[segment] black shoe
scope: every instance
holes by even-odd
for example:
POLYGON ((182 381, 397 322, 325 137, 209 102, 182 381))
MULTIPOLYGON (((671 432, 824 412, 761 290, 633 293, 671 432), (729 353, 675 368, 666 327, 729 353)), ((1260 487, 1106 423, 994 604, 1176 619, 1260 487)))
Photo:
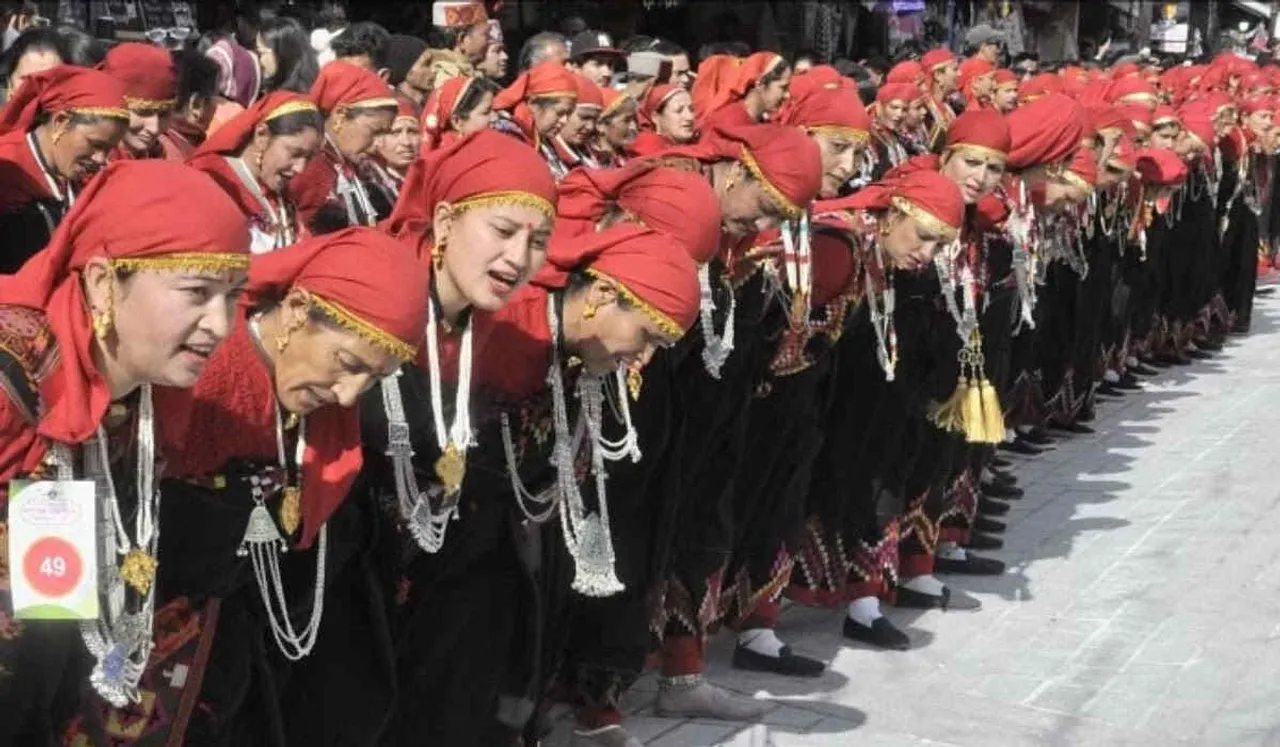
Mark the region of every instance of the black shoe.
POLYGON ((979 515, 975 517, 973 529, 977 532, 990 534, 994 533, 996 534, 1006 532, 1007 526, 1005 523, 986 516, 979 515))
POLYGON ((1263 286, 1255 289, 1254 293, 1255 297, 1264 297, 1272 295, 1275 291, 1275 286, 1263 286))
POLYGON ((1200 349, 1186 350, 1185 355, 1190 358, 1196 360, 1206 360, 1211 359, 1215 356, 1209 351, 1200 349))
POLYGON ((1006 567, 1004 561, 967 554, 965 560, 954 560, 941 557, 937 557, 934 562, 935 571, 941 573, 964 575, 972 575, 991 576, 1003 574, 1006 567))
POLYGON ((975 598, 964 594, 955 594, 950 588, 944 587, 941 596, 927 595, 901 586, 896 589, 896 597, 894 606, 899 608, 932 610, 933 609, 968 611, 975 611, 981 609, 981 602, 975 598))
POLYGON ((990 469, 990 478, 986 481, 991 484, 1005 486, 1013 486, 1017 484, 1017 478, 1013 474, 993 469, 990 469))
POLYGON ((1138 365, 1132 366, 1127 369, 1130 372, 1139 376, 1150 377, 1158 375, 1159 372, 1155 369, 1141 362, 1138 365))
POLYGON ((1099 385, 1095 391, 1097 395, 1102 396, 1119 398, 1124 396, 1124 392, 1117 388, 1111 382, 1104 382, 1099 385))
POLYGON ((998 448, 1007 452, 1030 456, 1041 454, 1043 450, 1030 444, 1021 438, 1016 438, 1012 441, 999 444, 998 448))
POLYGON ((1183 352, 1178 352, 1170 355, 1170 359, 1174 365, 1182 366, 1191 365, 1195 361, 1183 352))
POLYGON ((1003 516, 1011 510, 1009 505, 985 496, 980 496, 978 502, 978 513, 990 516, 1003 516))
POLYGON ((1195 346, 1201 351, 1214 352, 1221 352, 1225 347, 1219 342, 1204 339, 1194 341, 1195 346))
POLYGON ((980 489, 983 496, 1005 500, 1021 500, 1024 496, 1024 490, 1012 485, 982 484, 980 489))
POLYGON ((1092 428, 1086 425, 1079 423, 1064 424, 1066 425, 1058 424, 1051 426, 1057 430, 1068 433, 1082 435, 1094 434, 1096 431, 1092 428))
POLYGON ((1008 460, 998 456, 993 455, 988 464, 992 469, 1001 470, 1006 470, 1012 468, 1013 464, 1008 460))
POLYGON ((843 625, 843 634, 845 638, 877 647, 890 650, 904 651, 910 649, 910 639, 905 633, 898 629, 885 617, 879 617, 868 627, 846 616, 843 625))
POLYGON ((732 660, 732 666, 737 669, 766 672, 788 676, 813 678, 821 676, 826 667, 821 661, 794 654, 789 646, 783 646, 778 657, 758 653, 739 644, 735 649, 732 660))
POLYGON ((970 533, 969 540, 962 545, 966 550, 998 550, 1003 548, 1005 542, 1000 538, 975 531, 970 533))
POLYGON ((1172 366, 1172 362, 1162 356, 1160 357, 1153 357, 1140 359, 1142 363, 1157 369, 1164 369, 1172 366))
POLYGON ((1021 434, 1021 437, 1029 443, 1036 446, 1044 446, 1052 444, 1054 440, 1042 429, 1038 428, 1034 428, 1021 434))
POLYGON ((1118 389, 1132 391, 1142 390, 1142 385, 1133 374, 1126 372, 1114 386, 1118 389))

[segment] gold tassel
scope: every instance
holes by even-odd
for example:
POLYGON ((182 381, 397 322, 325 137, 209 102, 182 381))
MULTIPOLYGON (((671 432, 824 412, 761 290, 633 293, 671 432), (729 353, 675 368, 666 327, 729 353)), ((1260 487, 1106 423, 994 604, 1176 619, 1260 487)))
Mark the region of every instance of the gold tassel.
POLYGON ((930 407, 929 418, 941 430, 957 432, 963 431, 963 404, 968 396, 969 384, 967 377, 962 376, 957 380, 957 385, 951 396, 943 402, 934 402, 930 407))
POLYGON ((963 405, 963 431, 968 442, 973 443, 984 443, 984 424, 982 408, 982 399, 978 381, 971 377, 967 386, 966 396, 963 405))
POLYGON ((984 420, 985 439, 983 443, 996 444, 1001 443, 1005 436, 1005 424, 1002 413, 1002 408, 996 390, 984 376, 979 382, 984 420))

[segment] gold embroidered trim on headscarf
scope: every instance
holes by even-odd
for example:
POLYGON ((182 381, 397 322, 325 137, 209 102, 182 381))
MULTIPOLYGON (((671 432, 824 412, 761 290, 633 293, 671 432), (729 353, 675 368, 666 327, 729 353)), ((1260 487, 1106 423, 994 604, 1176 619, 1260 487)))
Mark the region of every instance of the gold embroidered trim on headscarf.
POLYGON ((125 95, 124 100, 127 108, 131 110, 150 110, 171 109, 177 105, 177 98, 159 99, 150 99, 134 97, 125 95))
POLYGON ((623 94, 607 107, 602 110, 601 117, 602 119, 611 116, 622 104, 632 100, 631 96, 628 94, 623 94))
POLYGON ((349 311, 336 303, 323 298, 315 294, 311 294, 311 301, 335 322, 344 328, 354 332, 367 341, 406 362, 413 360, 416 355, 416 347, 393 336, 349 311))
POLYGON ((870 139, 870 133, 866 130, 840 125, 817 125, 804 128, 810 134, 818 134, 849 139, 856 143, 866 144, 870 139))
POLYGON ((1003 164, 1007 161, 1008 154, 987 146, 971 143, 964 143, 962 142, 947 146, 944 152, 944 159, 948 152, 968 152, 983 156, 994 158, 1003 164))
POLYGON ((73 107, 66 110, 69 114, 93 117, 106 117, 116 119, 127 120, 131 117, 128 110, 123 108, 109 107, 73 107))
POLYGON ((1083 190, 1087 193, 1092 193, 1094 190, 1094 186, 1088 183, 1089 182, 1080 175, 1070 170, 1065 170, 1060 177, 1065 181, 1078 188, 1083 190))
POLYGON ((585 272, 590 276, 607 281, 615 285, 619 293, 631 304, 640 310, 647 316, 656 323, 662 332, 673 340, 679 340, 686 332, 670 317, 639 297, 619 280, 603 272, 588 267, 585 272))
POLYGON ((483 207, 515 205, 529 207, 538 211, 548 218, 553 218, 555 214, 555 206, 543 197, 525 191, 499 191, 483 193, 464 198, 452 204, 453 211, 457 214, 469 210, 483 207))
POLYGON ((250 259, 249 254, 224 253, 174 253, 149 257, 134 257, 108 258, 109 263, 113 269, 127 271, 205 272, 220 272, 249 269, 250 259))
POLYGON ((577 90, 561 90, 545 92, 530 96, 526 100, 530 102, 547 99, 552 99, 567 98, 576 102, 578 98, 577 90))
POLYGON ((944 241, 952 241, 958 234, 958 229, 949 225, 927 210, 901 196, 893 196, 890 201, 893 207, 907 216, 914 219, 928 230, 938 235, 944 241))
POLYGON ((1165 116, 1152 120, 1152 126, 1158 128, 1170 124, 1175 124, 1181 126, 1181 122, 1177 116, 1165 116))
POLYGON ((301 112, 319 112, 318 107, 312 102, 308 100, 293 100, 285 103, 272 110, 267 116, 263 118, 264 123, 291 114, 301 112))
POLYGON ((798 218, 802 212, 802 208, 796 205, 768 180, 750 150, 744 146, 741 151, 739 159, 756 180, 760 183, 765 192, 773 199, 784 213, 790 218, 798 218))
POLYGON ((1159 103, 1159 99, 1155 94, 1147 92, 1136 92, 1122 96, 1117 99, 1117 103, 1134 102, 1138 102, 1146 104, 1154 105, 1159 103))

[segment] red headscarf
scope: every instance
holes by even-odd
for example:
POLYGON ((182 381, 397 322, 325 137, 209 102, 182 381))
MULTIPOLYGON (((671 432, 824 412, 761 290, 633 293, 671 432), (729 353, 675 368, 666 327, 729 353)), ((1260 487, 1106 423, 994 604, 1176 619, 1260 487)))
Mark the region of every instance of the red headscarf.
POLYGON ((1108 92, 1108 98, 1112 103, 1121 104, 1139 104, 1153 110, 1159 101, 1158 94, 1154 86, 1145 79, 1137 76, 1125 76, 1114 80, 1108 92))
POLYGON ((825 132, 848 138, 858 142, 867 142, 870 136, 870 117, 854 92, 839 88, 834 89, 808 83, 800 84, 798 92, 793 85, 791 98, 780 113, 778 120, 780 124, 803 127, 810 132, 825 132))
POLYGON ((1061 77, 1051 73, 1040 73, 1019 85, 1019 101, 1023 103, 1030 102, 1049 94, 1065 92, 1061 77))
POLYGON ((227 155, 240 152, 251 141, 255 128, 260 123, 300 111, 318 111, 317 106, 303 94, 286 91, 276 91, 258 100, 248 108, 224 124, 193 153, 190 161, 194 166, 196 160, 213 155, 227 155))
POLYGON ((1088 192, 1092 192, 1098 181, 1097 153, 1092 148, 1082 146, 1076 152, 1071 163, 1063 173, 1064 178, 1075 183, 1079 187, 1088 192))
POLYGON ((597 87, 602 96, 603 106, 601 113, 601 120, 611 116, 628 101, 633 101, 632 97, 628 94, 611 88, 606 88, 597 87))
POLYGON ((336 60, 325 65, 311 87, 310 98, 327 117, 339 108, 373 108, 396 107, 397 103, 386 83, 376 75, 365 68, 336 60))
POLYGON ((843 209, 877 211, 884 211, 893 207, 916 219, 945 240, 950 240, 957 236, 964 222, 965 205, 962 193, 950 179, 933 169, 918 169, 899 173, 868 186, 848 197, 823 202, 824 210, 839 210, 843 209))
POLYGON ((1075 152, 1085 134, 1083 108, 1070 97, 1060 94, 1049 94, 1023 105, 1006 116, 1013 144, 1007 164, 1012 171, 1020 171, 1037 165, 1054 163, 1065 160, 1075 152))
MULTIPOLYGON (((246 306, 263 306, 279 301, 295 287, 309 291, 314 307, 376 347, 406 362, 413 358, 427 320, 426 268, 392 239, 373 229, 357 227, 313 238, 254 259, 251 269, 246 306)), ((217 352, 193 392, 194 404, 185 412, 166 413, 168 473, 181 477, 203 476, 219 471, 233 458, 275 457, 277 447, 275 427, 277 400, 273 381, 242 323, 231 341, 217 352), (212 440, 192 435, 218 433, 212 440)), ((307 548, 345 497, 362 464, 359 421, 356 409, 325 405, 306 416, 306 448, 301 466, 302 524, 299 547, 307 548)))
POLYGON ((798 73, 793 76, 791 87, 791 96, 795 95, 797 86, 806 87, 814 87, 832 89, 852 89, 856 88, 852 80, 843 76, 837 69, 832 66, 823 64, 815 66, 802 73, 798 73))
POLYGON ((640 126, 644 129, 653 129, 654 121, 660 110, 674 95, 683 90, 680 86, 671 83, 652 87, 646 95, 644 100, 638 111, 638 118, 640 126))
POLYGON ((124 83, 124 96, 128 109, 150 109, 171 108, 176 104, 177 76, 171 53, 166 49, 146 43, 125 42, 115 46, 107 54, 100 69, 124 83))
POLYGON ((1014 72, 1008 69, 1001 68, 996 71, 994 77, 996 89, 1017 88, 1019 84, 1019 78, 1014 72))
POLYGON ((603 95, 599 86, 584 76, 576 73, 573 77, 577 93, 576 107, 603 109, 603 95))
POLYGON ((1152 127, 1160 127, 1171 124, 1181 124, 1177 112, 1171 107, 1165 104, 1161 104, 1157 106, 1152 115, 1152 127))
POLYGON ((610 204, 614 204, 644 225, 675 237, 690 253, 695 262, 702 264, 714 257, 719 246, 721 211, 718 198, 707 180, 700 175, 673 168, 663 167, 652 161, 637 160, 619 169, 592 170, 586 169, 574 170, 560 183, 556 227, 551 246, 555 247, 571 239, 595 232, 597 223, 605 215, 610 204))
POLYGON ((1153 186, 1176 186, 1182 183, 1187 175, 1187 166, 1173 151, 1162 149, 1145 149, 1138 153, 1136 159, 1136 170, 1144 183, 1153 186))
POLYGON ((452 116, 457 105, 472 86, 477 84, 477 79, 470 76, 458 76, 449 79, 435 88, 428 98, 424 107, 422 120, 423 134, 420 150, 424 154, 454 141, 459 137, 456 131, 452 129, 452 116))
POLYGON ((890 69, 885 78, 885 83, 897 83, 910 84, 918 87, 926 84, 926 79, 923 66, 918 61, 908 60, 899 63, 890 69))
POLYGON ((577 238, 549 248, 546 264, 532 282, 546 288, 564 288, 573 272, 584 271, 593 276, 611 280, 619 285, 620 294, 650 317, 669 338, 678 339, 693 325, 699 312, 700 292, 696 266, 688 250, 673 237, 646 227, 629 224, 620 224, 587 239, 577 238))
POLYGON ((248 222, 239 209, 206 175, 177 163, 157 160, 112 163, 88 186, 55 231, 46 248, 32 257, 16 275, 0 278, 0 302, 43 311, 60 349, 60 365, 41 382, 40 398, 44 408, 38 428, 40 437, 68 444, 82 443, 95 432, 110 402, 111 393, 93 357, 94 338, 79 272, 94 258, 106 258, 116 270, 183 270, 222 271, 248 268, 248 222))
POLYGON ((971 110, 959 115, 948 128, 945 149, 958 151, 971 150, 1000 156, 1003 160, 1007 157, 1012 147, 1012 138, 1008 121, 1004 116, 993 110, 971 110))
POLYGON ((1132 139, 1128 134, 1121 137, 1113 151, 1107 165, 1128 172, 1133 171, 1136 167, 1136 155, 1132 139))
POLYGON ((972 97, 971 84, 981 77, 993 74, 996 69, 992 63, 982 58, 970 57, 959 64, 959 89, 967 98, 972 97))
POLYGON ((25 136, 41 113, 51 115, 63 112, 80 113, 129 121, 129 114, 125 105, 125 87, 117 78, 96 70, 66 65, 59 66, 28 76, 0 112, 0 135, 19 130, 25 136))
POLYGON ((892 101, 898 100, 909 103, 923 97, 923 92, 917 85, 909 83, 891 83, 882 86, 877 90, 876 103, 881 104, 886 104, 892 101))
POLYGON ((948 63, 954 62, 956 59, 955 55, 949 49, 943 48, 935 48, 925 53, 921 59, 921 66, 927 76, 931 76, 936 69, 948 63))
POLYGON ((1151 129, 1153 110, 1142 103, 1126 103, 1118 106, 1119 113, 1130 121, 1134 129, 1143 133, 1149 133, 1151 129))
POLYGON ((546 98, 565 98, 577 101, 578 86, 575 74, 556 62, 546 61, 534 66, 520 75, 512 84, 495 96, 492 108, 496 111, 508 111, 512 119, 521 129, 530 142, 537 144, 538 137, 534 127, 532 111, 528 102, 546 98))
POLYGON ((1212 113, 1209 105, 1202 101, 1194 101, 1183 105, 1177 112, 1181 120, 1185 131, 1200 142, 1203 147, 1207 148, 1216 141, 1215 132, 1212 120, 1212 113))
POLYGON ((786 60, 776 53, 763 51, 752 54, 736 69, 731 84, 718 90, 715 95, 707 104, 706 109, 697 111, 700 120, 705 120, 731 104, 742 101, 750 90, 766 75, 787 65, 786 60))
POLYGON ((662 155, 693 158, 706 163, 732 159, 741 162, 783 212, 792 218, 798 218, 803 210, 820 192, 822 180, 821 154, 817 143, 794 128, 771 123, 738 127, 715 127, 704 135, 698 144, 669 149, 662 155))
POLYGON ((423 154, 410 165, 401 189, 400 197, 391 215, 379 227, 389 235, 399 240, 425 259, 430 254, 432 225, 436 208, 441 202, 450 202, 457 210, 484 204, 517 203, 534 207, 550 217, 555 213, 556 187, 547 165, 537 153, 515 139, 494 130, 483 130, 463 138, 434 152, 423 154))
POLYGON ((743 64, 740 59, 730 55, 713 55, 700 62, 691 92, 696 114, 700 118, 711 112, 712 103, 722 89, 730 87, 738 69, 743 64))

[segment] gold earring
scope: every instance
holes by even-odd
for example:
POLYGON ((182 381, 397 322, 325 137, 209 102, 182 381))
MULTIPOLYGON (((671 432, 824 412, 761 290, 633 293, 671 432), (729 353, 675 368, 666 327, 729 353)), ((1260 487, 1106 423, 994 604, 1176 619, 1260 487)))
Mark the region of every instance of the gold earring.
POLYGON ((643 383, 643 378, 640 369, 633 367, 628 369, 626 377, 627 386, 632 400, 638 400, 640 395, 643 383))
POLYGON ((441 269, 443 265, 443 257, 447 244, 447 238, 434 245, 431 252, 432 262, 434 267, 437 271, 441 269))
POLYGON ((51 143, 55 145, 59 142, 66 133, 67 128, 64 126, 58 126, 53 132, 51 136, 51 143))
POLYGON ((301 319, 296 318, 280 333, 276 335, 275 342, 276 348, 278 353, 283 353, 290 341, 292 334, 303 327, 306 323, 301 319))
POLYGON ((588 320, 592 319, 596 316, 598 305, 589 301, 585 305, 582 314, 582 318, 588 320))
POLYGON ((264 150, 258 149, 255 154, 254 161, 256 171, 260 172, 261 174, 264 155, 264 150))
POLYGON ((734 170, 729 173, 725 183, 725 193, 732 191, 737 185, 739 178, 738 171, 734 170))
POLYGON ((108 282, 107 293, 104 306, 101 310, 95 311, 92 315, 92 327, 95 337, 101 342, 105 342, 114 327, 113 317, 114 305, 114 271, 108 282))
POLYGON ((892 227, 887 219, 881 221, 878 233, 881 237, 885 237, 889 235, 892 229, 892 227))

